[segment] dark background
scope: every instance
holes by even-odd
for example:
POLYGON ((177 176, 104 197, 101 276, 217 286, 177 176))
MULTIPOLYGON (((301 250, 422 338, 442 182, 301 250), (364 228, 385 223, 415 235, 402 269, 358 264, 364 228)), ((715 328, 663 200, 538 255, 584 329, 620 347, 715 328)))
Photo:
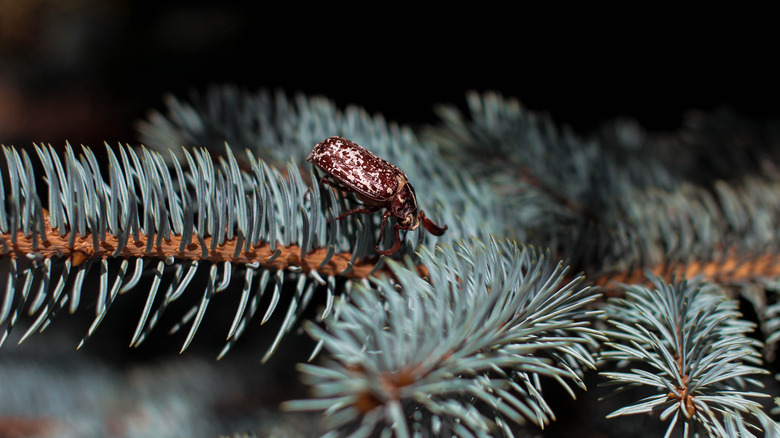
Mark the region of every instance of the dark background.
POLYGON ((203 90, 208 84, 228 82, 253 90, 262 87, 326 95, 342 106, 354 103, 403 123, 436 122, 433 104, 444 102, 464 106, 466 89, 495 90, 517 98, 531 110, 549 112, 555 121, 584 134, 605 121, 624 116, 633 117, 649 130, 673 130, 682 125, 687 109, 708 110, 726 106, 748 117, 777 117, 778 69, 773 64, 772 36, 768 11, 624 9, 599 10, 558 5, 503 8, 424 8, 407 4, 358 9, 287 1, 284 6, 248 5, 244 2, 48 0, 0 0, 0 143, 26 145, 35 142, 100 144, 138 141, 132 124, 152 108, 163 109, 163 96, 169 92, 184 98, 190 90, 203 90))
MULTIPOLYGON (((687 110, 728 107, 750 118, 778 118, 776 27, 768 11, 569 8, 559 5, 489 9, 469 2, 468 7, 440 9, 394 4, 355 9, 285 1, 285 6, 251 5, 236 1, 0 0, 0 144, 28 146, 33 142, 87 144, 138 142, 134 124, 151 109, 164 110, 163 98, 168 92, 181 97, 216 83, 232 83, 248 89, 267 88, 326 95, 341 106, 357 104, 397 122, 413 124, 435 123, 434 104, 452 103, 464 108, 466 90, 496 90, 519 99, 530 110, 549 113, 559 125, 568 125, 582 135, 617 117, 632 117, 650 131, 669 131, 683 126, 687 110)), ((265 338, 252 338, 248 332, 225 359, 214 361, 235 308, 236 293, 217 297, 210 306, 203 325, 216 321, 217 329, 202 328, 182 360, 177 351, 186 333, 153 335, 139 350, 126 348, 147 296, 128 293, 79 353, 73 350, 94 317, 94 309, 84 305, 77 317, 58 317, 58 328, 16 347, 7 342, 0 363, 5 370, 34 369, 12 389, 18 394, 45 392, 41 399, 67 405, 72 394, 95 393, 117 381, 128 387, 136 374, 149 375, 148 386, 169 389, 171 376, 181 374, 200 384, 212 379, 225 387, 227 376, 233 376, 246 398, 238 398, 228 389, 210 397, 195 395, 189 400, 227 400, 205 418, 220 432, 243 430, 245 420, 254 429, 262 429, 263 414, 277 421, 278 402, 307 394, 291 364, 305 361, 312 348, 304 334, 282 344, 278 353, 260 370, 257 363, 276 332, 275 327, 253 327, 265 338), (133 372, 104 371, 96 375, 84 363, 95 366, 97 356, 133 372), (170 359, 167 372, 158 373, 159 364, 144 369, 146 359, 170 359), (210 372, 186 372, 197 352, 207 358, 195 364, 210 372), (23 359, 43 354, 48 364, 31 366, 23 359), (77 327, 65 332, 67 321, 77 327)), ((571 409, 555 427, 602 421, 604 412, 571 409)), ((177 303, 183 308, 169 310, 171 318, 158 326, 171 328, 192 303, 177 303)), ((129 389, 126 403, 136 407, 136 393, 129 389)), ((608 409, 600 404, 579 404, 580 408, 608 409)), ((204 414, 197 407, 185 412, 196 418, 204 414)), ((275 313, 278 322, 287 306, 283 302, 275 313)), ((90 416, 100 425, 102 411, 90 416)), ((108 398, 95 397, 98 406, 108 398)), ((32 415, 30 427, 40 419, 32 415)))

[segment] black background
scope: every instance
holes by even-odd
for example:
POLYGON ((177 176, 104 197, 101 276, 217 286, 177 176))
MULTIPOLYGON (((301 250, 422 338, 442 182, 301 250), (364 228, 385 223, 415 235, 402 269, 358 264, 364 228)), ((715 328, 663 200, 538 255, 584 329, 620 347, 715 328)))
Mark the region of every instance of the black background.
POLYGON ((253 90, 261 87, 326 95, 342 106, 355 103, 398 122, 413 124, 435 122, 434 105, 441 102, 464 106, 466 90, 496 90, 519 99, 528 109, 550 113, 555 121, 584 134, 606 121, 625 116, 635 118, 648 130, 674 130, 683 123, 686 110, 729 107, 748 117, 777 117, 778 73, 768 11, 730 10, 598 9, 558 5, 508 8, 466 7, 459 8, 396 4, 354 8, 292 2, 277 6, 208 1, 56 2, 30 1, 27 12, 8 13, 15 2, 6 2, 0 48, 0 107, 0 143, 29 144, 34 141, 70 143, 137 142, 133 124, 150 109, 162 109, 166 92, 185 98, 190 90, 204 90, 209 84, 229 82, 253 90))

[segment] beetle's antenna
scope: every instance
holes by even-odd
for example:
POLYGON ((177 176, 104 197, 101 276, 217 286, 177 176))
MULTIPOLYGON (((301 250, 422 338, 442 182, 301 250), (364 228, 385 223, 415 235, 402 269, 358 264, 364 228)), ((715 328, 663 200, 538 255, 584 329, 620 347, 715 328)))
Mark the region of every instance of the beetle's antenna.
POLYGON ((428 232, 436 236, 440 236, 444 234, 444 232, 449 228, 446 225, 442 227, 439 226, 425 216, 424 212, 420 209, 419 217, 422 221, 425 228, 428 232))

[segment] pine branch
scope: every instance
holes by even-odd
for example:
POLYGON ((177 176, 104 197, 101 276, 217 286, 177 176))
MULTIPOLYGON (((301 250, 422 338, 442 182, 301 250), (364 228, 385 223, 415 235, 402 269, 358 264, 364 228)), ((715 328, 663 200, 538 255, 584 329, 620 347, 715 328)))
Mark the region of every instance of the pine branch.
POLYGON ((504 200, 486 184, 479 183, 445 159, 435 144, 422 140, 411 128, 387 121, 380 115, 371 115, 361 108, 352 106, 342 110, 325 97, 309 97, 299 94, 290 99, 282 92, 272 93, 265 90, 250 92, 229 86, 214 86, 204 94, 192 93, 187 103, 169 95, 166 115, 155 111, 149 115, 149 120, 138 124, 144 145, 165 152, 173 145, 183 144, 205 147, 218 157, 224 152, 225 142, 236 148, 245 148, 273 165, 291 160, 303 164, 315 144, 324 139, 336 135, 344 137, 366 147, 373 153, 401 168, 415 188, 421 208, 437 218, 437 223, 454 224, 447 233, 435 242, 450 243, 470 235, 486 241, 490 235, 507 235, 509 230, 505 219, 504 200))
POLYGON ((333 358, 323 366, 301 365, 306 381, 313 386, 315 399, 287 402, 287 409, 324 411, 328 427, 353 436, 369 436, 380 431, 402 437, 420 433, 424 435, 492 436, 500 431, 509 435, 526 421, 543 426, 556 418, 543 395, 540 380, 553 379, 574 397, 573 384, 584 389, 583 369, 595 367, 590 351, 602 337, 588 325, 597 313, 586 309, 599 296, 581 285, 582 278, 566 282, 566 268, 531 249, 510 242, 491 240, 487 245, 474 240, 454 248, 442 247, 433 252, 424 249, 420 258, 429 271, 427 282, 407 266, 390 263, 397 282, 376 278, 370 288, 360 287, 336 307, 337 318, 329 320, 325 329, 310 323, 305 328, 314 338, 320 340, 333 358))
POLYGON ((670 280, 673 274, 692 276, 704 274, 714 281, 737 282, 775 276, 779 270, 776 254, 780 244, 780 205, 778 201, 777 150, 762 146, 775 131, 757 123, 751 124, 719 112, 709 118, 697 113, 680 134, 652 137, 630 122, 616 123, 594 140, 583 140, 565 128, 559 130, 548 117, 525 110, 517 100, 494 93, 468 94, 468 113, 464 114, 454 107, 439 107, 444 126, 427 129, 427 136, 479 182, 487 182, 503 197, 508 210, 516 213, 509 216, 511 237, 555 250, 556 256, 569 260, 572 266, 591 275, 596 284, 607 284, 610 280, 641 281, 647 269, 670 280), (707 166, 701 166, 701 154, 708 153, 707 166), (736 130, 723 133, 725 127, 736 130))
POLYGON ((615 232, 622 223, 621 200, 631 198, 634 190, 648 187, 675 188, 678 182, 658 161, 655 156, 640 149, 629 154, 624 148, 606 148, 597 142, 582 140, 567 128, 559 129, 547 116, 526 111, 516 99, 505 97, 497 93, 472 93, 467 95, 468 111, 465 115, 455 107, 439 107, 438 112, 443 121, 443 126, 426 130, 426 137, 439 144, 452 160, 458 163, 478 181, 489 182, 495 191, 501 194, 510 214, 510 236, 522 241, 552 248, 559 257, 569 260, 575 268, 591 273, 599 272, 604 261, 622 260, 633 255, 632 250, 618 245, 624 243, 615 232))
POLYGON ((143 274, 152 276, 130 346, 139 346, 151 333, 170 304, 188 294, 197 302, 172 330, 188 330, 183 349, 190 345, 215 295, 231 290, 239 296, 221 358, 236 343, 253 318, 267 322, 282 302, 289 302, 282 323, 262 360, 269 358, 319 292, 326 294, 323 307, 305 329, 327 352, 320 365, 299 365, 314 398, 289 402, 286 408, 323 412, 331 433, 481 436, 527 432, 557 419, 545 382, 556 381, 566 393, 584 399, 585 373, 595 367, 629 394, 637 385, 655 391, 654 397, 619 405, 612 416, 654 412, 668 424, 667 430, 723 436, 773 434, 778 427, 753 397, 767 397, 755 378, 766 373, 760 366, 759 344, 746 336, 755 326, 741 319, 725 285, 733 286, 755 309, 769 348, 778 340, 776 296, 771 292, 777 273, 779 215, 777 153, 742 155, 731 147, 742 138, 755 145, 772 131, 724 118, 702 118, 677 135, 654 137, 632 124, 618 123, 588 141, 497 94, 469 94, 469 114, 443 107, 444 125, 418 133, 352 106, 342 111, 327 99, 216 87, 185 102, 169 97, 166 114, 155 113, 139 125, 148 148, 107 147, 104 161, 86 147, 80 153, 68 145, 61 157, 49 145, 30 152, 7 147, 0 186, 0 279, 2 343, 21 320, 31 319, 21 341, 46 328, 63 308, 73 312, 94 297, 95 318, 81 344, 93 334, 120 293, 138 292, 143 274), (335 134, 348 137, 402 168, 417 191, 420 207, 450 229, 439 239, 418 231, 405 233, 402 248, 391 260, 374 251, 381 217, 357 214, 342 221, 333 219, 355 206, 356 197, 311 183, 319 179, 301 165, 315 143, 335 134), (591 324, 598 315, 598 295, 586 284, 599 284, 608 295, 616 278, 627 283, 605 307, 609 341, 591 324), (672 278, 700 276, 720 286, 715 294, 672 278), (694 165, 712 143, 709 168, 693 175, 694 165), (88 276, 98 279, 95 292, 83 287, 88 276), (693 150, 682 155, 677 149, 687 141, 693 150), (672 162, 655 147, 675 152, 672 162), (567 276, 569 271, 584 271, 588 278, 567 276), (234 156, 229 145, 248 152, 234 156), (738 129, 759 129, 756 137, 738 129), (601 347, 600 362, 590 356, 601 347))
POLYGON ((751 377, 768 373, 756 365, 761 364, 760 343, 746 336, 756 326, 739 318, 736 302, 723 299, 721 295, 706 292, 696 283, 682 282, 667 284, 653 277, 654 289, 638 286, 626 286, 625 299, 610 299, 605 311, 605 319, 613 328, 605 333, 610 339, 600 357, 604 361, 617 363, 620 368, 630 368, 627 372, 604 372, 600 373, 620 386, 618 391, 634 387, 650 387, 654 394, 614 412, 607 417, 637 414, 653 414, 668 423, 667 436, 681 426, 685 437, 704 433, 708 436, 728 437, 735 436, 754 436, 753 432, 760 429, 757 422, 749 418, 762 409, 761 404, 751 399, 768 395, 747 389, 747 385, 764 386, 751 377))
MULTIPOLYGON (((253 305, 268 290, 274 296, 262 322, 272 315, 286 280, 295 285, 295 297, 280 332, 265 358, 277 347, 283 332, 289 331, 317 286, 327 286, 328 302, 323 318, 330 312, 336 276, 359 280, 385 268, 372 243, 379 231, 379 215, 333 220, 353 203, 340 192, 305 184, 316 177, 303 178, 294 160, 283 175, 249 151, 244 159, 235 156, 224 142, 215 155, 205 149, 173 151, 159 144, 160 152, 119 147, 119 157, 107 146, 108 181, 104 181, 98 160, 88 147, 79 158, 69 145, 61 161, 51 147, 36 147, 48 187, 49 207, 43 209, 29 155, 7 147, 10 214, 0 213, 1 237, 5 243, 2 260, 10 265, 0 324, 8 320, 3 342, 24 308, 36 319, 21 339, 44 327, 68 299, 71 313, 79 307, 83 278, 94 264, 99 264, 101 281, 95 321, 82 343, 95 331, 117 294, 133 288, 144 270, 152 270, 155 278, 131 345, 139 345, 151 330, 164 309, 183 294, 198 272, 208 268, 208 285, 199 303, 174 330, 192 321, 183 349, 190 344, 212 296, 228 287, 233 277, 244 278, 242 297, 222 356, 238 338, 254 312, 253 305), (47 295, 52 262, 60 268, 53 294, 47 295), (71 293, 60 296, 69 278, 75 278, 71 293), (30 298, 29 286, 40 282, 39 294, 30 298), (135 267, 129 280, 123 284, 131 260, 135 267), (122 261, 118 269, 109 269, 109 260, 122 261), (15 261, 23 256, 30 260, 20 264, 15 261), (156 295, 167 287, 164 298, 156 295)), ((229 88, 214 89, 201 112, 210 116, 199 121, 198 111, 171 99, 172 123, 156 114, 145 131, 155 133, 215 126, 218 132, 239 142, 255 139, 254 152, 269 152, 272 163, 284 156, 305 156, 317 141, 307 144, 296 140, 301 134, 288 128, 303 121, 338 131, 370 132, 377 140, 371 149, 398 161, 418 187, 418 196, 428 214, 452 224, 447 234, 437 241, 452 241, 459 236, 487 236, 501 226, 495 214, 498 198, 441 162, 434 147, 420 145, 412 134, 353 108, 343 116, 328 100, 298 98, 294 106, 278 93, 273 101, 267 93, 252 95, 229 88), (260 141, 242 124, 222 128, 219 122, 230 121, 240 102, 247 108, 261 109, 260 116, 273 116, 261 123, 266 136, 260 141), (232 127, 241 135, 227 135, 232 127)), ((398 256, 411 255, 421 245, 432 245, 434 240, 420 231, 408 232, 398 256)))
MULTIPOLYGON (((140 155, 127 146, 119 149, 121 159, 107 146, 109 179, 105 181, 92 151, 86 147, 79 158, 68 145, 62 161, 51 147, 36 147, 48 187, 48 209, 42 207, 29 154, 13 148, 4 148, 8 169, 9 191, 0 190, 0 201, 10 209, 0 211, 1 260, 7 273, 0 323, 8 322, 1 341, 5 340, 23 311, 36 317, 22 339, 46 327, 59 310, 67 306, 72 314, 80 305, 82 281, 93 266, 100 271, 100 289, 97 296, 96 319, 82 343, 94 332, 117 295, 133 288, 145 269, 152 268, 155 279, 148 292, 147 302, 131 344, 137 346, 153 328, 162 311, 185 292, 199 269, 205 266, 210 275, 200 303, 186 318, 193 319, 183 350, 190 344, 213 294, 227 289, 233 277, 244 278, 243 294, 225 351, 235 342, 254 311, 252 306, 267 289, 275 296, 262 321, 266 321, 273 312, 286 277, 296 285, 296 298, 280 333, 288 331, 310 298, 316 286, 327 286, 329 301, 333 301, 335 277, 364 278, 383 267, 372 245, 377 226, 360 220, 334 222, 344 200, 342 196, 304 183, 295 165, 288 166, 287 177, 249 155, 252 173, 241 171, 229 148, 217 166, 203 150, 182 151, 189 166, 185 172, 176 158, 168 168, 161 154, 142 148, 140 155), (121 262, 118 269, 109 268, 109 261, 121 262), (68 293, 63 293, 70 278, 74 281, 68 293), (163 299, 157 299, 157 292, 165 290, 163 299)), ((277 347, 279 337, 266 356, 277 347)))

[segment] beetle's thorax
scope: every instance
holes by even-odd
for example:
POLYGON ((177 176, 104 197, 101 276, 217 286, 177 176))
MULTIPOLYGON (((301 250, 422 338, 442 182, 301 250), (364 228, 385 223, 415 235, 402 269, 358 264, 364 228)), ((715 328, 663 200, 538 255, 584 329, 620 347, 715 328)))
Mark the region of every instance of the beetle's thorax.
POLYGON ((398 175, 398 190, 390 202, 391 213, 399 219, 399 225, 410 230, 414 230, 419 226, 417 210, 417 204, 415 192, 412 186, 408 182, 404 176, 398 175))

